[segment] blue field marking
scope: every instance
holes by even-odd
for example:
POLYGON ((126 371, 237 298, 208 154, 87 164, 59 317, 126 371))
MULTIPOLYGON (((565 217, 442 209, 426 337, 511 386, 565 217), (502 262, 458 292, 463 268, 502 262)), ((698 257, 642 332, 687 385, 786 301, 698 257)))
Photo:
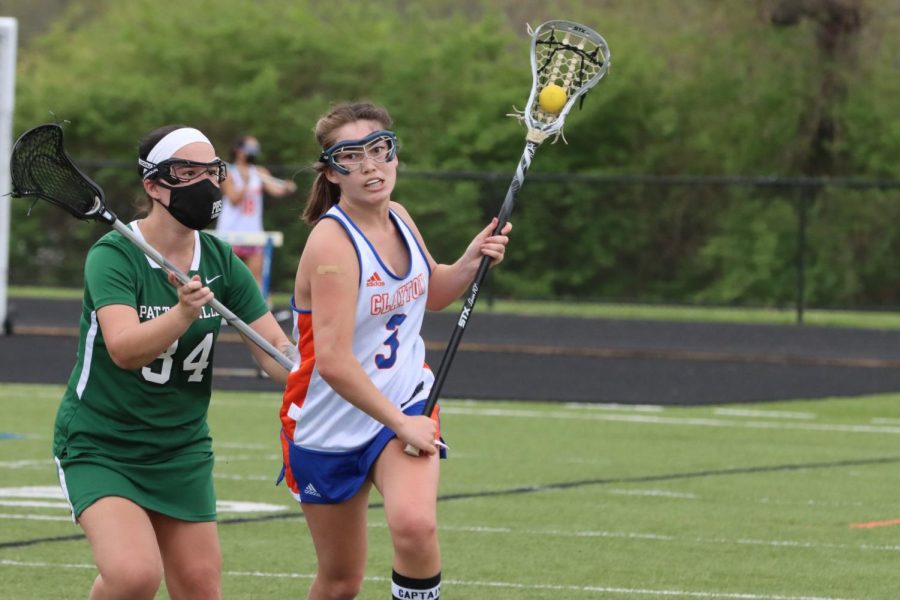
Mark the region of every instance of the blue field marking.
POLYGON ((25 439, 26 436, 20 434, 8 432, 0 432, 0 440, 14 440, 25 439))

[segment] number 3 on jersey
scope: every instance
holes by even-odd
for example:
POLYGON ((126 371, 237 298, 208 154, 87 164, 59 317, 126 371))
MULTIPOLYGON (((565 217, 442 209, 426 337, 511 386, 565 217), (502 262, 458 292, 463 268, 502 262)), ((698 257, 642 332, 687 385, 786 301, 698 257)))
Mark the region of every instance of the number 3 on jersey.
POLYGON ((387 356, 384 354, 379 354, 375 356, 375 364, 380 369, 389 369, 396 363, 396 351, 399 345, 398 333, 398 329, 405 319, 407 314, 395 314, 389 320, 386 326, 386 330, 394 332, 382 343, 390 348, 390 352, 387 356))

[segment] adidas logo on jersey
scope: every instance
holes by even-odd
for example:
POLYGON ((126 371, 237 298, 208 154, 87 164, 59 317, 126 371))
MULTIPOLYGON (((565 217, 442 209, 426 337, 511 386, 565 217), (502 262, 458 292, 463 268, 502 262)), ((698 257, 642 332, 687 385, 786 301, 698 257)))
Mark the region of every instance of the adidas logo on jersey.
POLYGON ((308 495, 317 497, 321 497, 321 495, 313 485, 314 484, 310 483, 304 488, 303 493, 308 495))
POLYGON ((385 284, 377 271, 369 277, 366 283, 366 287, 380 286, 384 286, 385 284))

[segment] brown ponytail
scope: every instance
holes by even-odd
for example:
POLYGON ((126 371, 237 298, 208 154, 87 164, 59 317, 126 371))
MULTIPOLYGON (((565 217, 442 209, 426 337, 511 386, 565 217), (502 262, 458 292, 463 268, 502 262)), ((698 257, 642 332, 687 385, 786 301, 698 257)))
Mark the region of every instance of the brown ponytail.
POLYGON ((338 185, 328 181, 325 175, 325 170, 326 166, 322 163, 318 162, 313 167, 317 174, 310 189, 307 199, 307 203, 302 216, 303 220, 308 224, 315 224, 328 210, 332 206, 338 203, 340 196, 340 189, 338 185))

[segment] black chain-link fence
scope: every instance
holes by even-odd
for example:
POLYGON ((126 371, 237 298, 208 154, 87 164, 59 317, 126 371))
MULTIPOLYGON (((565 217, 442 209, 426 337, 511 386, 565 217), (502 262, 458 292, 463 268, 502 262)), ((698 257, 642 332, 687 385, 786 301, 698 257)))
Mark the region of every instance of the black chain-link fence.
MULTIPOLYGON (((506 262, 491 273, 485 295, 499 298, 702 305, 729 305, 795 308, 800 321, 805 307, 847 309, 898 310, 900 298, 900 181, 882 180, 755 177, 609 176, 550 174, 531 171, 520 193, 511 219, 515 227, 506 262)), ((394 197, 412 213, 432 255, 440 262, 452 262, 500 207, 513 173, 421 172, 401 168, 394 197)), ((58 209, 39 203, 27 218, 29 200, 13 200, 9 279, 12 285, 80 286, 84 254, 93 242, 108 230, 102 225, 77 222, 58 209)), ((275 253, 271 282, 272 292, 291 292, 298 259, 309 229, 299 218, 313 174, 307 170, 273 167, 274 174, 295 179, 300 191, 290 198, 266 199, 265 229, 283 231, 286 242, 275 253)), ((80 166, 104 188, 109 206, 126 222, 136 215, 135 203, 142 195, 133 166, 118 162, 83 162, 80 166)))

